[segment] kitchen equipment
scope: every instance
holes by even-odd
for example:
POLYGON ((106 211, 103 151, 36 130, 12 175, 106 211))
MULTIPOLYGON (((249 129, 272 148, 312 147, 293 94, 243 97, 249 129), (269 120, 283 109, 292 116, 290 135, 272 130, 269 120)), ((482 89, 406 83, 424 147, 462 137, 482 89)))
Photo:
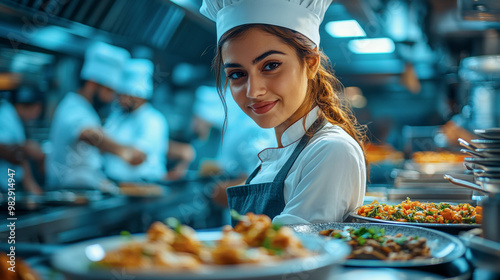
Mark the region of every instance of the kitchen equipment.
POLYGON ((470 154, 468 155, 479 157, 479 158, 483 158, 487 157, 487 156, 483 154, 472 150, 466 149, 461 149, 460 152, 470 154))
POLYGON ((460 234, 459 238, 461 239, 464 244, 469 250, 466 255, 468 260, 472 263, 475 267, 484 269, 498 273, 500 273, 500 243, 481 237, 482 231, 481 229, 475 229, 460 234))
MULTIPOLYGON (((400 201, 410 197, 414 199, 429 201, 442 201, 446 200, 459 201, 469 201, 473 192, 464 188, 458 188, 460 187, 453 188, 429 187, 427 188, 391 188, 387 189, 387 196, 388 200, 393 201, 400 201)), ((450 185, 449 183, 446 184, 450 185)))
POLYGON ((487 148, 496 149, 500 148, 500 140, 484 139, 472 139, 471 142, 477 148, 482 148, 486 149, 487 148))
POLYGON ((494 241, 500 244, 500 195, 496 194, 498 195, 492 196, 482 202, 483 210, 483 222, 482 226, 484 239, 485 238, 489 240, 494 241))
POLYGON ((477 135, 484 138, 494 140, 500 140, 500 128, 492 128, 488 129, 475 129, 474 132, 477 135))
POLYGON ((477 163, 485 165, 493 166, 497 166, 500 167, 500 157, 494 157, 482 158, 472 157, 468 157, 463 160, 466 162, 473 163, 477 163))
MULTIPOLYGON (((500 166, 491 166, 478 163, 474 163, 473 165, 473 169, 480 169, 485 171, 486 172, 496 173, 500 173, 500 166)), ((466 164, 465 162, 464 165, 466 164)))
POLYGON ((373 227, 384 228, 386 235, 395 235, 400 233, 406 236, 412 236, 425 237, 427 240, 427 246, 430 247, 432 257, 428 259, 423 259, 404 261, 392 261, 370 260, 346 259, 343 264, 347 266, 374 267, 419 267, 447 263, 461 257, 465 253, 465 248, 458 238, 442 232, 426 228, 403 225, 386 224, 376 223, 322 223, 318 224, 302 224, 289 226, 296 232, 301 233, 318 234, 321 230, 336 229, 341 230, 350 227, 357 229, 363 227, 373 227))
POLYGON ((465 140, 461 138, 458 138, 458 141, 461 146, 465 148, 470 150, 474 150, 478 148, 477 147, 471 144, 465 140))
POLYGON ((476 179, 478 179, 482 177, 485 178, 489 178, 500 179, 500 173, 496 172, 488 172, 484 170, 480 169, 475 169, 474 168, 473 173, 476 179))
MULTIPOLYGON (((293 279, 305 276, 309 279, 334 279, 331 273, 337 264, 341 263, 349 253, 349 247, 341 241, 332 242, 318 236, 308 235, 298 235, 305 247, 318 254, 313 256, 304 258, 288 260, 260 265, 243 265, 207 266, 198 271, 174 272, 169 273, 164 271, 128 271, 124 269, 94 270, 89 267, 92 258, 116 247, 131 241, 121 236, 107 237, 70 245, 54 254, 51 260, 52 265, 66 276, 66 280, 92 280, 129 279, 154 280, 183 279, 199 280, 232 279, 244 280, 257 279, 266 280, 293 279)), ((201 232, 197 234, 200 240, 204 242, 214 242, 220 238, 220 232, 201 232)), ((145 238, 144 234, 132 236, 139 241, 145 238)))
POLYGON ((449 175, 444 175, 445 180, 446 179, 453 184, 464 187, 487 194, 500 191, 500 184, 496 185, 495 184, 487 183, 482 186, 473 183, 468 181, 455 178, 449 175))
POLYGON ((500 157, 500 148, 479 148, 475 150, 477 151, 475 152, 480 153, 489 157, 500 157))

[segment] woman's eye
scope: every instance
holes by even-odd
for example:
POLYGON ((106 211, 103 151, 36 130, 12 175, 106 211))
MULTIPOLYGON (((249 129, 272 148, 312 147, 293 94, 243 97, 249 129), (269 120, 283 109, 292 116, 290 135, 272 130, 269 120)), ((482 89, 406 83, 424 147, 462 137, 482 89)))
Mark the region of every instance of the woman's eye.
POLYGON ((271 62, 269 63, 264 66, 264 70, 269 71, 273 70, 277 68, 281 65, 281 63, 275 62, 271 62))
POLYGON ((227 75, 227 78, 234 80, 238 79, 242 77, 244 77, 244 73, 242 72, 232 72, 227 75))

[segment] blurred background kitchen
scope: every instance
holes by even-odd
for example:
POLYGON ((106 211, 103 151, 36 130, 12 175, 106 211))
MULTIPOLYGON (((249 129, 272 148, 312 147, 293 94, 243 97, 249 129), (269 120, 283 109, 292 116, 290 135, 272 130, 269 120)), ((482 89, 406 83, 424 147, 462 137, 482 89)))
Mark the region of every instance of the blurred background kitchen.
MULTIPOLYGON (((28 179, 19 178, 16 182, 18 241, 49 243, 66 243, 126 231, 143 232, 152 221, 174 216, 197 229, 217 227, 228 222, 221 185, 240 183, 257 164, 256 152, 273 145, 273 132, 248 125, 239 126, 249 120, 228 102, 228 129, 221 147, 224 114, 215 89, 215 79, 210 67, 215 45, 215 25, 198 12, 202 0, 152 0, 144 1, 122 0, 1 0, 0 5, 0 89, 2 102, 11 104, 22 122, 24 137, 11 138, 13 119, 0 119, 2 166, 17 166, 28 179), (165 119, 166 131, 161 161, 165 169, 162 175, 118 179, 107 173, 107 188, 69 185, 48 186, 46 159, 58 148, 51 140, 50 134, 56 108, 67 94, 81 88, 81 72, 87 50, 97 41, 125 49, 132 59, 144 59, 152 62, 149 79, 152 85, 150 96, 144 99, 165 119), (237 139, 246 133, 256 137, 237 139)), ((331 59, 336 74, 345 87, 345 93, 360 123, 366 125, 369 137, 368 156, 372 163, 366 199, 393 200, 406 199, 471 200, 472 190, 453 186, 442 179, 442 171, 453 171, 458 176, 465 175, 458 138, 471 140, 474 129, 500 127, 500 2, 495 0, 339 0, 330 5, 320 30, 323 50, 331 59)), ((110 105, 94 104, 103 125, 120 103, 116 98, 110 105)), ((7 188, 3 186, 2 210, 6 204, 7 188)), ((1 241, 9 232, 3 226, 0 230, 1 241)), ((0 216, 8 216, 3 209, 0 216)), ((148 122, 141 124, 147 130, 148 122)))

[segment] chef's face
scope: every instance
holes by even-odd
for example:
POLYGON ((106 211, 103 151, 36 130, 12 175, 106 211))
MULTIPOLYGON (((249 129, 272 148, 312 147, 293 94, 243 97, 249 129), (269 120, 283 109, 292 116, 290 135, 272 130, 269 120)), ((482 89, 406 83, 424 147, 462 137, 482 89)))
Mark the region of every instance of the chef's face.
POLYGON ((100 86, 98 87, 98 91, 97 93, 100 100, 102 102, 107 104, 112 102, 114 99, 115 95, 114 90, 108 87, 104 86, 100 86))
POLYGON ((243 111, 249 116, 260 126, 264 128, 271 128, 279 126, 298 114, 299 110, 304 103, 307 91, 308 79, 305 64, 297 56, 295 49, 285 43, 278 37, 256 28, 251 28, 241 36, 227 40, 222 46, 221 51, 224 71, 227 77, 233 98, 243 111))
POLYGON ((145 101, 144 99, 122 94, 118 94, 118 102, 119 104, 125 112, 131 112, 139 107, 146 102, 145 101))
POLYGON ((42 111, 42 103, 38 102, 36 103, 28 103, 16 104, 15 107, 18 114, 23 121, 35 120, 39 117, 42 111))

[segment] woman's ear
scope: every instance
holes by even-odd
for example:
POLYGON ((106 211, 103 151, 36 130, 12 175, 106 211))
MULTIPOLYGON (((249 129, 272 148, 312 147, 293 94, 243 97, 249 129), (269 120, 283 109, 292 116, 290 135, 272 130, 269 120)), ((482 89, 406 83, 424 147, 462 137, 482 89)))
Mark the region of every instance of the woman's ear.
POLYGON ((317 54, 316 54, 306 57, 307 74, 308 78, 309 79, 313 79, 316 75, 319 69, 320 63, 320 56, 318 52, 317 54))

